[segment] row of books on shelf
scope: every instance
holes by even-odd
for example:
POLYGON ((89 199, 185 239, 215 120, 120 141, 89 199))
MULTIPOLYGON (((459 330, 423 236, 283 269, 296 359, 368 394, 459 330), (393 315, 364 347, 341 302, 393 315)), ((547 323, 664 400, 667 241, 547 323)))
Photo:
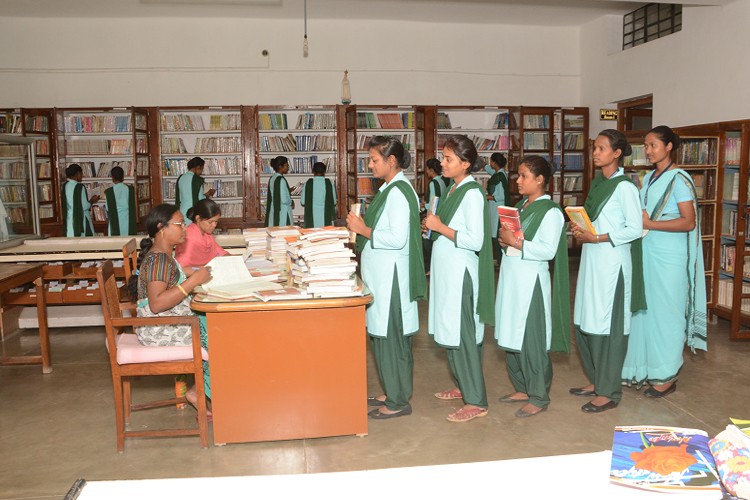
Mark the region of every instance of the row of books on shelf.
POLYGON ((54 194, 52 189, 52 185, 49 181, 44 183, 37 184, 38 196, 40 202, 48 202, 53 200, 54 194))
MULTIPOLYGON (((108 161, 96 162, 90 161, 80 162, 76 162, 82 169, 84 177, 93 177, 110 178, 112 169, 116 167, 119 167, 123 169, 125 177, 132 177, 135 175, 136 169, 132 161, 128 160, 123 161, 108 161)), ((145 165, 144 169, 147 173, 148 165, 147 159, 138 160, 138 164, 142 163, 145 165)), ((66 167, 73 163, 75 162, 66 162, 66 167)), ((140 171, 138 175, 143 175, 140 171)), ((49 173, 46 177, 50 177, 49 173)))
POLYGON ((218 137, 198 137, 196 139, 192 153, 188 151, 182 138, 172 137, 162 137, 162 154, 199 154, 203 153, 214 154, 218 153, 235 154, 242 154, 242 138, 233 136, 222 136, 218 137))
MULTIPOLYGON (((550 117, 546 114, 527 114, 523 116, 523 127, 527 129, 537 128, 538 129, 550 129, 550 117)), ((566 114, 562 122, 565 129, 569 129, 584 128, 584 115, 580 114, 566 114)), ((561 116, 558 112, 552 115, 553 119, 552 125, 554 130, 560 130, 561 116)))
POLYGON ((549 149, 550 142, 550 138, 548 133, 544 132, 524 132, 523 137, 523 145, 524 149, 549 149))
POLYGON ((414 128, 414 112, 357 112, 357 129, 377 128, 390 129, 409 129, 414 128))
POLYGON ((632 149, 631 155, 625 157, 623 163, 624 167, 632 167, 647 166, 651 165, 647 158, 645 154, 645 149, 643 145, 631 145, 632 149))
POLYGON ((552 200, 558 203, 564 207, 571 206, 575 206, 582 205, 582 195, 572 194, 564 194, 560 192, 552 193, 552 200))
MULTIPOLYGON (((728 278, 722 278, 718 280, 718 286, 717 305, 730 309, 734 307, 733 301, 734 283, 732 279, 728 278)), ((750 299, 742 299, 741 301, 740 308, 741 312, 750 314, 750 299)), ((742 294, 750 294, 750 283, 742 283, 742 294)))
MULTIPOLYGON (((724 188, 723 201, 738 201, 739 199, 740 176, 738 171, 725 170, 724 175, 724 188)), ((750 179, 748 179, 747 188, 747 192, 750 193, 750 179)))
MULTIPOLYGON (((243 159, 239 156, 222 158, 204 158, 205 164, 203 170, 203 175, 238 175, 242 174, 243 166, 243 159)), ((189 159, 164 159, 162 163, 162 175, 167 176, 178 176, 188 171, 187 164, 189 159)))
POLYGON ((568 175, 564 176, 558 175, 553 175, 553 191, 577 191, 582 190, 583 175, 568 175))
MULTIPOLYGON (((336 158, 331 156, 320 157, 316 155, 309 155, 311 156, 297 157, 289 157, 289 174, 308 174, 312 175, 312 167, 315 163, 320 162, 326 165, 327 169, 335 169, 336 165, 336 158)), ((262 172, 265 174, 269 174, 274 173, 270 163, 272 159, 268 158, 261 158, 262 172)))
POLYGON ((9 207, 5 206, 7 217, 12 223, 26 223, 28 219, 27 218, 27 212, 28 212, 26 207, 9 207))
POLYGON ((49 141, 45 138, 46 139, 37 139, 35 142, 35 155, 50 155, 49 141))
POLYGON ((727 136, 725 142, 725 164, 730 165, 739 165, 740 161, 741 151, 741 137, 737 137, 727 136))
POLYGON ((80 115, 64 116, 63 121, 64 131, 67 133, 124 133, 132 131, 131 124, 131 116, 129 115, 80 115))
MULTIPOLYGON (((295 183, 289 183, 290 195, 294 197, 299 197, 304 189, 306 181, 300 181, 295 183)), ((265 205, 268 193, 268 184, 266 179, 260 185, 260 196, 261 204, 265 205)))
MULTIPOLYGON (((737 233, 737 228, 738 212, 737 208, 723 211, 723 216, 722 233, 732 237, 736 237, 737 233)), ((750 228, 750 218, 746 218, 745 226, 744 230, 746 235, 750 234, 748 231, 750 228)))
POLYGON ((0 133, 9 134, 21 134, 23 131, 22 121, 20 115, 8 114, 0 114, 0 133))
POLYGON ((714 199, 714 180, 715 178, 713 174, 709 174, 702 172, 691 172, 690 174, 694 183, 698 199, 714 199))
POLYGON ((536 128, 540 129, 543 128, 547 129, 550 128, 550 116, 546 114, 527 114, 523 116, 523 128, 536 128))
POLYGON ((285 134, 287 135, 267 136, 260 137, 260 142, 261 152, 294 152, 317 151, 322 152, 335 150, 336 142, 335 136, 327 135, 301 135, 285 134))
MULTIPOLYGON (((327 129, 331 130, 336 128, 336 116, 332 113, 318 113, 306 112, 298 116, 295 129, 303 130, 320 130, 327 129)), ((263 113, 259 115, 259 130, 285 130, 289 128, 286 113, 263 113)))
POLYGON ((27 199, 26 186, 22 185, 7 185, 5 186, 0 186, 0 199, 5 203, 21 203, 26 202, 27 199))
MULTIPOLYGON (((730 273, 734 273, 737 267, 736 250, 736 246, 733 244, 722 244, 720 250, 720 269, 725 272, 730 273)), ((742 272, 744 277, 750 278, 750 247, 745 247, 745 252, 743 261, 742 272)))
POLYGON ((357 193, 360 195, 372 195, 376 194, 383 182, 382 179, 363 177, 357 179, 357 193))
MULTIPOLYGON (((198 114, 168 113, 163 113, 160 118, 160 126, 162 131, 171 132, 178 132, 205 131, 203 116, 198 114)), ((211 114, 209 117, 209 131, 239 131, 241 127, 241 118, 239 113, 229 113, 227 114, 211 114)))
MULTIPOLYGON (((565 133, 563 136, 562 146, 566 149, 575 149, 580 150, 584 149, 585 141, 583 133, 579 132, 573 133, 565 133)), ((555 136, 556 145, 556 149, 560 149, 560 145, 559 140, 557 136, 555 136)))
POLYGON ((30 115, 26 117, 25 128, 27 133, 40 133, 44 134, 49 132, 49 121, 48 116, 42 115, 30 115))
POLYGON ((137 199, 151 199, 151 186, 150 182, 146 180, 147 181, 138 181, 135 187, 137 199))
MULTIPOLYGON (((65 147, 65 154, 70 155, 127 155, 132 154, 133 148, 133 139, 66 139, 64 143, 65 147)), ((147 140, 144 138, 136 138, 135 152, 141 154, 147 153, 147 140)))
POLYGON ((0 159, 7 158, 24 157, 26 152, 26 146, 22 145, 0 144, 0 159))
MULTIPOLYGON (((204 186, 204 190, 215 189, 216 191, 214 198, 240 197, 244 195, 242 180, 206 179, 204 186)), ((164 198, 175 199, 176 185, 176 180, 168 179, 164 179, 162 183, 163 195, 164 198)))
POLYGON ((54 217, 54 207, 49 205, 44 205, 39 207, 39 213, 40 219, 49 219, 54 217))
POLYGON ((147 202, 139 202, 138 205, 138 214, 140 218, 147 216, 148 214, 151 210, 152 206, 150 201, 145 201, 147 202))
MULTIPOLYGON (((469 139, 473 141, 478 151, 505 151, 517 148, 517 142, 516 137, 502 134, 492 137, 482 137, 475 135, 468 135, 469 139)), ((437 136, 437 148, 440 152, 444 147, 446 140, 451 136, 448 134, 442 133, 437 136)))
POLYGON ((25 179, 27 175, 26 163, 22 161, 13 161, 7 162, 0 163, 0 179, 25 179))
POLYGON ((713 139, 705 139, 697 140, 685 139, 678 150, 677 161, 678 165, 713 165, 717 163, 718 159, 718 141, 713 139))
MULTIPOLYGON (((491 129, 499 130, 506 129, 513 129, 517 128, 517 122, 514 114, 509 112, 501 112, 495 115, 491 129)), ((459 126, 455 128, 452 125, 449 113, 445 112, 437 112, 437 126, 438 130, 445 130, 454 129, 458 134, 463 127, 459 126)))
MULTIPOLYGON (((406 151, 412 150, 411 145, 413 138, 413 134, 387 134, 386 137, 391 137, 401 142, 406 151)), ((357 135, 357 150, 368 150, 370 141, 376 136, 370 135, 357 135)))

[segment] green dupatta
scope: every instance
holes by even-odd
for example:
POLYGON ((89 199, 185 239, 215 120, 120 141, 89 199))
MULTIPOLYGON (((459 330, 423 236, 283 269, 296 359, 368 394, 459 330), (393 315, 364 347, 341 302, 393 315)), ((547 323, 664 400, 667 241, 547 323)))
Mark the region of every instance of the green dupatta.
MULTIPOLYGON (((72 220, 73 224, 73 237, 88 236, 93 236, 93 230, 84 216, 82 204, 80 200, 82 195, 88 199, 86 190, 82 183, 77 183, 74 188, 72 204, 73 208, 72 220)), ((67 230, 67 203, 66 186, 69 181, 62 184, 61 195, 61 200, 63 215, 63 219, 67 230)))
POLYGON ((487 185, 487 193, 494 193, 495 189, 498 184, 502 184, 503 188, 504 196, 504 204, 509 206, 510 202, 510 192, 507 174, 504 170, 500 169, 494 174, 489 178, 487 185))
POLYGON ((135 235, 137 231, 136 224, 135 197, 135 189, 131 186, 126 186, 128 189, 128 228, 127 233, 123 234, 119 225, 119 219, 117 211, 117 205, 113 186, 104 191, 104 195, 105 193, 107 213, 111 230, 113 236, 124 235, 135 235))
MULTIPOLYGON (((552 326, 551 351, 568 353, 570 349, 570 294, 567 238, 566 231, 562 230, 554 260, 552 283, 552 299, 551 308, 552 326)), ((524 240, 532 241, 546 214, 550 210, 558 210, 562 212, 561 206, 549 199, 545 198, 536 200, 523 209, 526 199, 522 199, 516 206, 519 210, 524 240)))
MULTIPOLYGON (((365 213, 364 222, 374 232, 385 207, 387 197, 394 188, 398 189, 404 195, 409 207, 409 226, 410 230, 408 239, 409 259, 410 301, 425 299, 427 295, 427 288, 423 256, 420 219, 419 214, 419 206, 410 184, 406 181, 394 181, 381 191, 376 194, 365 213)), ((356 250, 360 254, 369 240, 361 235, 357 235, 356 242, 356 250)))
MULTIPOLYGON (((475 180, 464 184, 451 191, 452 181, 447 189, 447 193, 439 202, 436 214, 440 217, 442 223, 448 225, 457 211, 467 192, 477 188, 481 193, 484 201, 483 218, 484 235, 483 242, 479 255, 477 313, 484 324, 495 325, 495 315, 494 304, 495 300, 494 269, 491 236, 491 228, 489 216, 487 209, 486 193, 475 180)), ((435 241, 441 234, 433 230, 430 238, 435 241)))
MULTIPOLYGON (((304 228, 310 228, 314 227, 314 208, 313 204, 314 190, 314 179, 309 179, 305 184, 305 199, 306 203, 304 207, 304 228)), ((333 185, 329 179, 324 179, 325 183, 325 194, 324 217, 324 226, 329 226, 333 224, 334 201, 333 200, 333 185)))
MULTIPOLYGON (((600 173, 593 179, 584 207, 591 220, 595 221, 619 184, 623 182, 633 182, 630 178, 624 175, 608 178, 600 173)), ((642 249, 642 238, 631 241, 631 252, 632 273, 631 286, 631 312, 647 309, 643 272, 642 249)))
POLYGON ((650 215, 650 220, 655 221, 659 220, 677 182, 684 182, 689 189, 693 197, 693 203, 696 219, 695 227, 687 233, 688 239, 688 292, 686 308, 686 343, 694 353, 696 349, 707 350, 707 320, 705 278, 701 236, 700 231, 700 214, 697 193, 692 179, 687 172, 681 169, 674 169, 674 175, 664 193, 658 201, 653 211, 650 215))
POLYGON ((274 184, 273 189, 273 196, 271 193, 271 186, 268 187, 266 205, 265 227, 269 227, 271 209, 273 210, 274 220, 277 226, 281 226, 292 225, 291 220, 288 220, 283 223, 279 220, 281 211, 281 202, 280 198, 282 180, 286 188, 287 192, 291 192, 287 181, 283 175, 279 174, 278 179, 274 184))

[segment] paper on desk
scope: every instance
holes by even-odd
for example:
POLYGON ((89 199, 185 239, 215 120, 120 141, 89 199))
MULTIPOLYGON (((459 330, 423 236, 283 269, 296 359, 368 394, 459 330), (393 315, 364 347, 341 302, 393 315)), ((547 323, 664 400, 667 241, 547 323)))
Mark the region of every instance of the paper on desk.
POLYGON ((223 286, 247 283, 251 282, 251 276, 244 262, 243 256, 236 256, 230 255, 228 256, 218 256, 211 260, 205 267, 209 267, 212 278, 209 282, 203 284, 202 288, 207 291, 223 286))

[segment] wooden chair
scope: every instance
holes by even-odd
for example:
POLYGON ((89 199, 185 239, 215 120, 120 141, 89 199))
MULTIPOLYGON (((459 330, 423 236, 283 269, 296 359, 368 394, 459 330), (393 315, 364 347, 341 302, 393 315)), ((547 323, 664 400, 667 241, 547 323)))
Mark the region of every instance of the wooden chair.
POLYGON ((109 353, 114 395, 118 451, 123 452, 125 438, 180 436, 199 436, 201 447, 208 448, 208 424, 202 364, 202 359, 207 359, 207 353, 201 348, 198 316, 151 317, 123 317, 122 310, 133 310, 134 304, 119 302, 112 261, 106 260, 96 273, 101 293, 101 300, 106 332, 106 343, 109 353), (131 401, 131 376, 193 374, 195 378, 198 406, 198 428, 129 431, 124 428, 130 421, 131 411, 167 406, 185 402, 185 398, 176 398, 135 405, 131 401), (131 329, 137 326, 168 324, 190 324, 192 328, 192 346, 142 346, 131 329))
POLYGON ((124 265, 124 269, 126 284, 130 279, 130 278, 137 268, 137 261, 138 249, 135 238, 131 239, 124 245, 122 249, 124 265))

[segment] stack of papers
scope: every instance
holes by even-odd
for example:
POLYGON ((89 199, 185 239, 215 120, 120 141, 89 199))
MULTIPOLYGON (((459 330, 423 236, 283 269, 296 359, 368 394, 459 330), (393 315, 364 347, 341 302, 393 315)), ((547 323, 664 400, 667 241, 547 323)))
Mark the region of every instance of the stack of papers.
POLYGON ((348 231, 344 228, 329 226, 324 228, 306 229, 300 230, 301 234, 298 241, 288 244, 288 252, 291 259, 291 270, 293 282, 298 286, 314 297, 321 298, 359 296, 363 294, 362 287, 358 282, 355 275, 357 266, 354 253, 346 245, 349 240, 348 231))

